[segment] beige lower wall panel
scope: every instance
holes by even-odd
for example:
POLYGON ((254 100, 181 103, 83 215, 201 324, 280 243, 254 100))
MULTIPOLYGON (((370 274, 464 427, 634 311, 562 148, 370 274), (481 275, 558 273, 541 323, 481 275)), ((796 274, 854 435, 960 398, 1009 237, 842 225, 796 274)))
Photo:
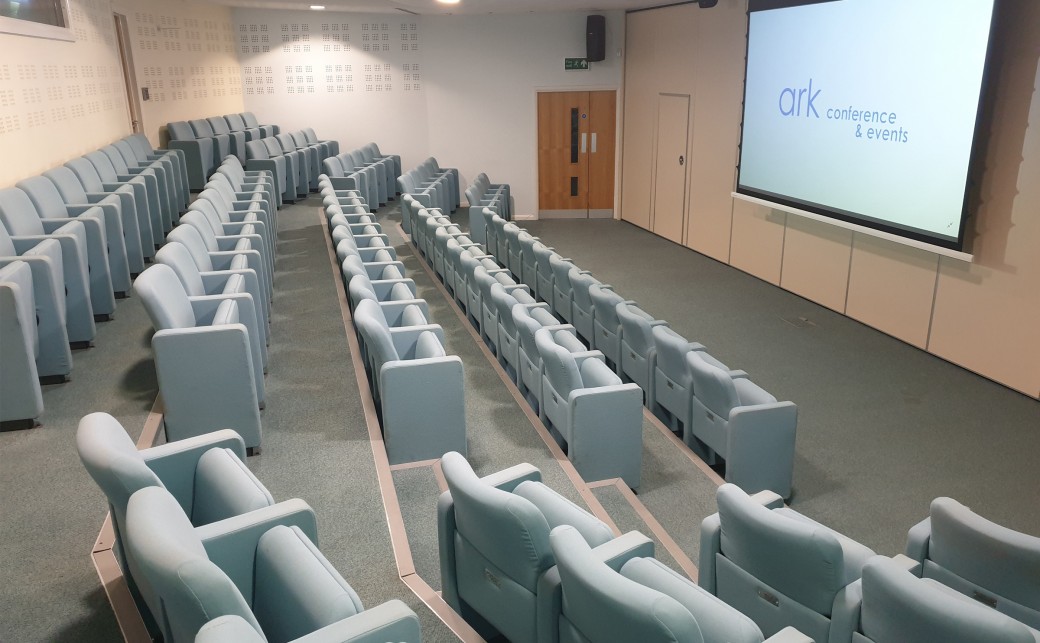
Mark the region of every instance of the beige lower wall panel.
POLYGON ((852 231, 796 216, 788 216, 782 266, 781 287, 838 312, 844 312, 850 260, 852 231))
POLYGON ((657 92, 651 82, 656 39, 655 35, 654 12, 644 12, 629 15, 626 22, 626 50, 623 134, 621 166, 621 218, 645 229, 650 229, 650 209, 652 182, 652 149, 657 92))
POLYGON ((863 234, 854 234, 845 314, 855 319, 922 349, 926 349, 938 264, 938 255, 863 234))
POLYGON ((786 221, 788 217, 786 213, 739 199, 733 199, 733 208, 732 249, 730 255, 730 264, 737 268, 775 285, 780 285, 786 221))

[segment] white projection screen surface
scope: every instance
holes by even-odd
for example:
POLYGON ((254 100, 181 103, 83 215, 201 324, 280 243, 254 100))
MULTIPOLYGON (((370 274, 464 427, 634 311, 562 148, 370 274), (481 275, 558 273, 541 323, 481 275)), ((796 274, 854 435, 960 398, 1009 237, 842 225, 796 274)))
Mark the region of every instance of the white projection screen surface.
POLYGON ((736 193, 754 198, 949 249, 962 250, 968 181, 990 39, 995 0, 749 0, 748 42, 741 149, 736 193))

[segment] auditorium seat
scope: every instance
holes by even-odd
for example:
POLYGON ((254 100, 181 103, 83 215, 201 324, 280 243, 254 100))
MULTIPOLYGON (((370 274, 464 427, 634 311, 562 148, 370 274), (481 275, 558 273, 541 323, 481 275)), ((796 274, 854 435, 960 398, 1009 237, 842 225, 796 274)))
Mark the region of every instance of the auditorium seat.
POLYGON ((354 321, 367 349, 367 370, 375 402, 380 410, 383 435, 390 464, 396 464, 433 459, 448 451, 467 451, 462 360, 455 356, 446 355, 443 345, 443 330, 438 326, 432 325, 390 329, 383 322, 378 302, 363 299, 355 309, 354 321))
MULTIPOLYGON (((68 379, 73 366, 70 342, 88 343, 94 338, 95 326, 86 293, 86 275, 74 271, 67 287, 60 243, 54 239, 45 239, 38 242, 21 240, 17 243, 0 223, 0 268, 18 262, 30 270, 33 304, 34 332, 38 340, 38 349, 34 362, 38 377, 63 381, 68 379)), ((15 274, 22 274, 20 269, 15 274)))
POLYGON ((222 117, 225 121, 232 132, 244 132, 246 135, 246 143, 255 140, 259 140, 267 135, 258 127, 251 127, 247 125, 241 114, 227 114, 222 117))
POLYGON ((192 526, 200 527, 275 505, 273 496, 245 465, 246 448, 242 438, 234 431, 225 429, 140 450, 135 445, 120 422, 107 413, 94 412, 81 418, 76 435, 77 452, 84 467, 107 498, 115 533, 113 547, 118 553, 123 570, 136 600, 143 600, 142 615, 151 612, 160 629, 162 625, 160 600, 153 587, 142 574, 139 562, 126 548, 127 506, 134 493, 146 487, 160 487, 172 495, 176 512, 186 516, 192 526))
MULTIPOLYGON (((139 219, 139 225, 143 225, 141 217, 146 215, 150 223, 154 245, 161 244, 163 235, 172 227, 172 220, 167 217, 159 197, 157 184, 152 177, 143 174, 129 175, 119 174, 109 156, 99 151, 95 151, 84 155, 82 159, 89 163, 100 178, 107 191, 127 186, 133 191, 135 204, 139 219)), ((89 172, 77 159, 65 164, 71 169, 84 181, 89 172)))
MULTIPOLYGON (((232 131, 223 117, 218 116, 214 117, 208 117, 204 121, 214 137, 228 137, 229 143, 229 154, 233 155, 241 162, 245 162, 245 145, 248 140, 248 134, 244 131, 232 131)), ((199 132, 205 130, 200 121, 189 121, 193 129, 199 137, 204 136, 199 132), (196 122, 200 124, 196 128, 196 122)))
POLYGON ((607 361, 616 371, 620 372, 621 343, 622 330, 617 311, 618 304, 635 305, 634 301, 626 300, 611 289, 594 284, 589 289, 589 293, 594 309, 593 327, 596 340, 590 343, 603 353, 607 361))
MULTIPOLYGON (((180 225, 167 236, 167 242, 181 244, 187 248, 200 272, 207 272, 229 270, 248 270, 256 277, 247 277, 247 282, 255 278, 261 294, 270 302, 273 295, 263 267, 263 260, 259 252, 251 249, 248 243, 243 242, 231 247, 227 250, 213 249, 201 231, 190 225, 180 225)), ((209 235, 211 242, 213 237, 209 235)))
POLYGON ((787 499, 791 495, 797 420, 797 406, 789 401, 781 402, 750 380, 744 371, 727 371, 708 361, 700 351, 690 351, 685 355, 691 374, 693 395, 690 427, 683 437, 687 445, 711 465, 717 456, 725 460, 725 479, 750 493, 769 489, 787 499))
POLYGON ((620 376, 639 385, 644 395, 644 402, 654 398, 653 388, 654 382, 652 377, 656 361, 656 348, 653 341, 652 328, 668 324, 662 320, 657 320, 634 304, 622 302, 615 306, 616 315, 621 327, 619 347, 620 352, 617 371, 620 376))
MULTIPOLYGON (((296 185, 298 172, 291 162, 290 158, 279 153, 271 153, 263 139, 248 141, 246 147, 246 158, 245 169, 249 171, 268 171, 274 178, 274 184, 279 200, 279 205, 286 202, 293 203, 297 200, 296 185)), ((205 178, 200 184, 199 190, 205 182, 205 178)))
POLYGON ((517 306, 524 306, 529 316, 534 309, 540 309, 546 314, 550 315, 548 305, 544 303, 536 303, 527 291, 518 287, 511 291, 496 280, 490 287, 489 295, 496 311, 497 331, 496 346, 498 360, 516 384, 521 385, 520 378, 521 368, 519 336, 513 314, 513 308, 517 306), (517 299, 522 294, 524 301, 517 299))
POLYGON ((571 322, 575 327, 579 335, 588 345, 592 349, 596 349, 594 327, 595 309, 590 294, 590 288, 595 285, 604 289, 610 289, 611 286, 601 283, 587 271, 583 271, 574 266, 568 273, 571 289, 571 312, 572 318, 571 322))
MULTIPOLYGON (((698 351, 705 361, 729 373, 729 368, 707 353, 703 345, 696 342, 690 342, 667 326, 660 325, 652 328, 652 335, 656 352, 656 362, 653 374, 654 382, 654 396, 648 402, 647 407, 665 421, 673 432, 678 432, 683 435, 690 430, 692 410, 693 387, 691 370, 685 356, 691 351, 698 351)), ((736 375, 740 372, 734 371, 730 375, 736 375)))
POLYGON ((546 303, 542 302, 541 306, 534 307, 514 306, 512 312, 514 323, 517 329, 519 344, 518 356, 520 365, 517 383, 518 388, 535 410, 541 411, 543 365, 535 338, 537 332, 543 328, 553 333, 555 338, 557 332, 562 331, 576 334, 572 325, 560 323, 551 313, 546 303))
POLYGON ((859 592, 859 580, 864 564, 875 554, 870 549, 784 506, 780 496, 772 492, 759 492, 752 497, 733 484, 724 484, 717 492, 718 512, 702 521, 700 533, 699 585, 751 618, 768 637, 791 625, 816 641, 851 642, 855 625, 843 617, 845 606, 854 601, 859 592))
POLYGON ((97 318, 106 319, 111 317, 115 310, 115 300, 108 258, 104 217, 101 209, 91 209, 76 217, 43 217, 25 192, 18 188, 0 189, 0 221, 18 244, 20 238, 27 242, 32 239, 39 240, 50 237, 57 239, 61 243, 63 262, 67 262, 70 268, 78 267, 89 282, 89 294, 93 315, 97 318))
MULTIPOLYGON (((733 643, 761 643, 765 638, 753 621, 680 574, 653 558, 653 541, 634 531, 593 549, 575 528, 561 525, 551 531, 550 540, 560 579, 562 608, 556 632, 545 632, 544 640, 581 641, 591 643, 609 643, 615 641, 639 641, 643 643, 710 643, 723 641, 733 643)), ((769 639, 769 643, 813 643, 811 639, 789 627, 769 639)))
POLYGON ((261 263, 266 284, 273 284, 273 266, 274 260, 267 248, 267 241, 248 223, 236 229, 225 229, 224 224, 214 210, 204 202, 196 201, 182 219, 182 225, 189 225, 196 228, 203 236, 211 250, 233 250, 251 249, 257 251, 263 259, 261 263))
POLYGON ((189 123, 185 121, 177 121, 166 124, 170 149, 183 151, 187 169, 189 186, 191 190, 200 190, 213 170, 219 159, 224 157, 220 155, 220 140, 226 140, 229 148, 231 139, 199 138, 189 123))
POLYGON ((181 192, 181 186, 171 162, 167 159, 161 159, 141 158, 133 145, 127 139, 122 139, 100 149, 113 158, 114 165, 119 169, 125 163, 127 175, 141 174, 154 176, 158 187, 161 191, 161 197, 166 205, 172 221, 176 222, 177 216, 188 204, 190 198, 188 192, 181 192))
POLYGON ((3 367, 0 372, 0 429, 6 430, 31 428, 37 424, 36 420, 43 412, 44 408, 37 364, 40 348, 40 340, 36 320, 36 308, 32 270, 26 262, 14 261, 0 267, 0 344, 3 348, 3 367))
POLYGON ((642 419, 641 394, 637 386, 625 383, 602 362, 602 355, 595 351, 588 351, 571 333, 541 329, 535 333, 535 343, 542 361, 541 399, 540 416, 553 430, 553 436, 564 449, 582 478, 588 482, 620 478, 632 489, 638 488, 641 478, 642 444, 642 419))
POLYGON ((253 129, 259 129, 263 137, 275 136, 279 134, 280 130, 279 126, 271 124, 267 125, 261 125, 255 115, 251 112, 242 112, 240 115, 246 127, 253 129))
POLYGON ((542 483, 540 470, 529 464, 520 464, 479 479, 464 457, 457 453, 444 453, 440 463, 449 489, 439 497, 437 509, 442 598, 488 641, 499 635, 515 643, 531 643, 548 639, 539 638, 539 623, 556 623, 560 607, 550 599, 556 593, 553 569, 555 562, 549 542, 550 530, 561 525, 572 525, 593 548, 614 540, 614 535, 607 525, 542 483))
POLYGON ((149 259, 154 256, 156 246, 162 243, 163 233, 161 226, 161 216, 156 212, 156 219, 158 227, 154 228, 146 191, 142 178, 135 179, 139 183, 104 182, 94 164, 84 157, 67 161, 64 166, 74 174, 89 198, 98 198, 102 195, 111 195, 119 199, 121 210, 124 216, 124 233, 127 229, 126 218, 133 219, 132 227, 136 227, 139 235, 138 245, 144 258, 149 259))
POLYGON ((150 267, 135 281, 134 290, 140 297, 156 331, 151 340, 160 392, 164 405, 164 422, 168 440, 173 441, 229 427, 241 435, 249 449, 259 449, 261 442, 260 406, 264 399, 264 386, 260 336, 254 319, 250 320, 240 309, 238 300, 248 300, 248 294, 188 297, 172 268, 158 263, 150 267))
POLYGON ((906 555, 920 564, 917 575, 945 585, 1035 629, 1040 629, 1040 538, 1012 530, 986 519, 959 502, 946 496, 931 501, 929 517, 909 530, 906 555))

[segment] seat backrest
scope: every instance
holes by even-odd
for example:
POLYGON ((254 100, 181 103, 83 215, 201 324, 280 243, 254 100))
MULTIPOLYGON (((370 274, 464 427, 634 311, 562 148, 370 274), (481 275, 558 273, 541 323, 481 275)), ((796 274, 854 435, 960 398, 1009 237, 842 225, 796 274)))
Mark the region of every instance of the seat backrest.
POLYGON ((0 220, 12 236, 27 236, 44 235, 44 230, 39 215, 36 211, 35 207, 27 194, 17 187, 13 187, 0 190, 0 220))
POLYGON ((945 643, 1031 643, 1035 641, 1026 626, 1000 613, 927 579, 919 579, 887 557, 876 556, 865 564, 862 576, 862 605, 860 615, 860 631, 874 643, 894 643, 906 641, 941 641, 945 643))
POLYGON ((168 266, 175 272, 186 292, 190 296, 202 296, 206 294, 201 274, 188 248, 179 243, 167 243, 156 252, 155 259, 156 263, 168 266))
POLYGON ((118 178, 119 173, 108 155, 99 150, 85 154, 84 156, 93 166, 103 181, 107 183, 121 182, 118 178))
POLYGON ((616 306, 617 317, 622 328, 622 335, 625 343, 637 354, 646 357, 654 346, 650 323, 652 318, 639 308, 630 304, 620 303, 616 306))
POLYGON ((15 185, 28 196, 39 216, 46 219, 65 218, 69 217, 64 200, 55 185, 45 176, 35 176, 20 181, 15 185))
POLYGON ((246 158, 249 160, 262 160, 272 158, 263 140, 253 140, 246 143, 246 158))
POLYGON ((708 409, 720 417, 728 419, 731 410, 740 404, 736 388, 730 375, 718 367, 708 362, 696 351, 688 351, 685 356, 690 378, 697 400, 708 409))
POLYGON ((589 295, 594 307, 596 322, 612 332, 617 332, 617 329, 620 324, 616 310, 618 304, 625 300, 615 292, 606 288, 602 288, 598 285, 592 285, 589 289, 589 295))
POLYGON ((657 366, 669 379, 683 387, 689 389, 691 378, 690 369, 686 360, 686 354, 689 350, 689 343, 685 338, 666 326, 657 326, 652 328, 652 334, 657 354, 657 366))
POLYGON ((108 157, 118 174, 129 174, 129 166, 127 160, 117 148, 111 145, 109 145, 98 150, 108 157))
POLYGON ((931 534, 928 545, 928 560, 971 583, 1035 611, 1040 611, 1040 538, 1011 530, 984 518, 957 501, 946 497, 934 499, 930 507, 931 534))
POLYGON ((700 628, 690 612, 672 597, 628 579, 612 569, 596 556, 576 528, 569 526, 559 526, 551 532, 550 541, 557 563, 563 596, 562 628, 568 621, 587 641, 637 641, 649 643, 682 641, 696 643, 704 640, 700 628))
POLYGON ((7 230, 4 224, 0 221, 0 257, 15 257, 19 254, 10 235, 7 230))
POLYGON ((311 143, 307 138, 306 134, 302 131, 296 131, 294 132, 288 133, 297 148, 307 147, 311 143))
POLYGON ((271 156, 276 156, 284 153, 288 150, 283 149, 277 138, 273 137, 266 137, 260 141, 266 148, 268 152, 271 156))
POLYGON ((103 191, 102 179, 96 167, 87 158, 81 157, 69 161, 65 163, 65 167, 72 171, 80 182, 86 192, 99 193, 103 191))
POLYGON ((317 136, 313 128, 308 127, 303 129, 299 131, 303 136, 305 141, 309 144, 313 144, 321 142, 317 136))
POLYGON ((250 128, 255 128, 260 126, 260 125, 255 115, 251 112, 242 112, 241 116, 246 126, 250 128))
POLYGON ((197 138, 193 129, 189 123, 185 121, 178 121, 176 122, 171 122, 167 124, 167 130, 170 140, 186 141, 193 140, 197 138))
POLYGON ((565 293, 569 294, 571 290, 571 286, 569 274, 572 269, 577 268, 573 263, 554 253, 549 256, 549 264, 553 272, 555 284, 556 288, 565 293))
POLYGON ((196 327, 196 318, 186 292, 172 267, 161 264, 155 264, 144 270, 133 283, 134 292, 139 295, 156 331, 196 327))
POLYGON ((294 150, 300 147, 292 136, 286 132, 275 136, 275 137, 284 152, 294 150))
POLYGON ((512 337, 516 337, 517 333, 517 328, 512 313, 513 307, 518 305, 517 299, 507 292, 501 283, 495 282, 490 289, 490 296, 496 310, 499 324, 504 327, 507 333, 512 337))
POLYGON ((198 119, 196 120, 190 120, 189 123, 197 138, 202 138, 213 137, 215 133, 212 127, 206 119, 198 119))
POLYGON ((543 328, 542 324, 531 316, 527 307, 521 306, 514 306, 512 309, 512 316, 522 348, 530 360, 537 365, 541 363, 541 360, 535 338, 536 332, 543 328))
POLYGON ((373 375, 378 378, 380 368, 386 363, 398 361, 400 357, 395 347, 384 316, 378 303, 367 299, 360 302, 355 310, 354 320, 365 341, 365 345, 368 352, 374 359, 376 371, 373 375))
POLYGON ((137 164, 146 160, 145 157, 140 156, 134 146, 133 146, 125 139, 121 139, 112 143, 112 147, 118 150, 128 165, 133 164, 137 164))
POLYGON ((236 615, 246 620, 258 633, 262 631, 245 598, 230 578, 208 558, 206 551, 194 528, 175 499, 164 488, 150 487, 133 493, 128 504, 126 520, 126 547, 137 561, 140 568, 162 601, 165 622, 169 625, 175 643, 193 641, 196 633, 211 619, 225 615, 236 615))
POLYGON ((55 187, 60 194, 63 201, 70 204, 88 204, 88 198, 81 182, 75 173, 67 167, 59 166, 42 173, 55 187))
POLYGON ((123 529, 126 509, 131 496, 140 489, 151 486, 163 487, 162 482, 154 472, 148 467, 137 448, 122 425, 113 417, 106 413, 95 412, 84 416, 79 423, 76 436, 77 449, 81 460, 88 473, 105 495, 116 514, 116 522, 119 529, 123 529))
POLYGON ((549 543, 549 525, 541 511, 527 499, 491 486, 478 478, 464 457, 453 451, 442 456, 441 465, 453 501, 457 533, 484 557, 514 581, 532 593, 537 592, 537 582, 542 573, 553 565, 554 560, 549 543))
POLYGON ((204 120, 208 125, 211 131, 215 134, 229 134, 231 131, 226 120, 221 117, 210 117, 204 120))
POLYGON ((553 275, 552 267, 550 263, 550 259, 553 255, 560 256, 551 249, 540 242, 536 242, 533 246, 533 248, 538 265, 538 271, 543 275, 553 275))
POLYGON ((214 267, 205 240, 199 231, 191 225, 176 226, 167 236, 167 243, 179 243, 188 251, 200 272, 211 272, 214 267))
POLYGON ((229 128, 234 131, 240 131, 248 129, 241 115, 239 114, 228 114, 223 116, 223 118, 227 123, 229 128))
POLYGON ((845 584, 845 569, 842 548, 835 535, 828 529, 782 515, 759 504, 736 485, 726 483, 716 492, 721 526, 721 554, 747 573, 809 609, 828 617, 831 613, 834 596, 845 584))
POLYGON ((600 282, 590 274, 581 272, 577 267, 573 267, 568 274, 568 278, 570 282, 573 302, 583 311, 593 311, 593 306, 589 291, 591 286, 600 282))
POLYGON ((330 177, 343 177, 345 173, 342 163, 338 157, 329 157, 322 161, 324 173, 330 177))
POLYGON ((154 154, 156 150, 151 147, 151 143, 143 133, 136 133, 129 136, 124 139, 135 149, 139 158, 145 158, 149 155, 154 154))
POLYGON ((581 389, 583 385, 581 375, 575 359, 569 350, 557 344, 551 332, 543 328, 535 331, 535 343, 542 361, 545 377, 556 392, 566 401, 571 391, 581 389))

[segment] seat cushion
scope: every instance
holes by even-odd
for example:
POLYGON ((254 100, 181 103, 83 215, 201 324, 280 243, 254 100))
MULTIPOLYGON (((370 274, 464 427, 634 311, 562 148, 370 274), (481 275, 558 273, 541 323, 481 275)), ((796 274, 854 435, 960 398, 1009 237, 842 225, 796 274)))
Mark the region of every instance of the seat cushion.
POLYGON ((705 641, 726 641, 732 643, 761 643, 764 637, 756 624, 749 618, 657 560, 652 558, 634 558, 626 563, 620 570, 621 575, 642 585, 658 591, 676 600, 691 613, 698 625, 705 641))
POLYGON ((446 354, 442 344, 434 333, 429 331, 425 331, 420 334, 416 344, 415 359, 439 358, 445 356, 446 354))
POLYGON ((364 609, 356 593, 300 529, 296 527, 276 526, 260 537, 257 547, 252 610, 269 642, 274 643, 291 641, 326 626, 359 613, 364 609))
MULTIPOLYGON (((748 379, 740 377, 733 379, 733 383, 736 390, 740 406, 750 406, 776 403, 777 399, 760 387, 748 379)), ((702 358, 706 355, 702 353, 702 358)))
POLYGON ((229 448, 212 448, 201 456, 196 467, 195 476, 194 496, 191 515, 193 525, 200 526, 275 504, 273 496, 245 465, 229 448))

